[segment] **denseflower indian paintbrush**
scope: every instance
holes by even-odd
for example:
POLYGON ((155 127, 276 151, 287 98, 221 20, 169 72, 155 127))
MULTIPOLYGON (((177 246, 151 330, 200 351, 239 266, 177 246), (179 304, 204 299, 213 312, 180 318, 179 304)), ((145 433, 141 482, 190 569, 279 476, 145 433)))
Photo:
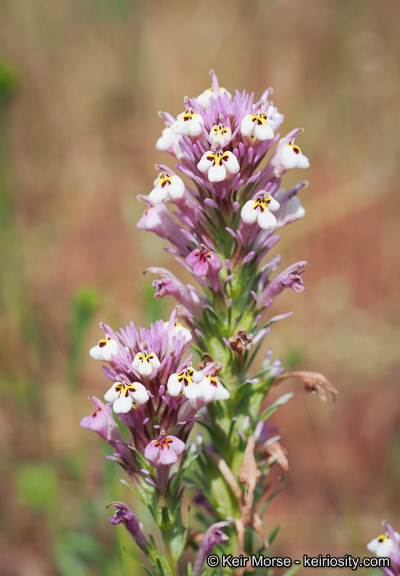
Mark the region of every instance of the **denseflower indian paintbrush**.
MULTIPOLYGON (((293 395, 288 392, 262 410, 268 391, 287 377, 279 360, 272 361, 270 348, 255 375, 250 368, 273 323, 289 315, 271 316, 268 311, 276 297, 287 287, 300 294, 305 288, 301 277, 307 262, 301 260, 280 271, 280 255, 270 255, 284 227, 302 218, 306 214, 298 196, 307 184, 304 180, 287 190, 282 187, 282 178, 288 170, 308 168, 309 163, 296 141, 303 130, 294 129, 281 139, 279 131, 284 119, 271 100, 272 90, 268 88, 256 102, 254 94, 236 91, 234 95, 220 85, 213 71, 211 86, 196 98, 184 98, 184 110, 175 117, 167 112, 160 113, 165 125, 155 147, 170 154, 173 167, 159 163, 153 187, 139 198, 147 205, 136 227, 153 233, 170 243, 166 248, 194 279, 187 285, 166 268, 150 267, 146 271, 157 276, 153 283, 156 300, 170 295, 178 302, 167 321, 160 319, 148 328, 138 328, 132 323, 116 332, 103 324, 104 336, 90 351, 91 357, 104 362, 103 371, 111 383, 104 393, 105 404, 93 397, 96 410, 80 423, 98 434, 111 445, 114 460, 124 468, 139 499, 147 506, 160 530, 161 540, 148 533, 126 503, 113 502, 116 511, 110 523, 124 523, 143 555, 141 561, 152 576, 198 576, 206 570, 207 556, 212 552, 245 556, 266 553, 277 531, 262 518, 272 495, 264 490, 270 467, 277 463, 285 472, 289 465, 277 429, 268 423, 269 416, 293 395), (192 495, 196 508, 183 519, 182 501, 185 488, 192 495), (180 557, 188 546, 198 553, 196 559, 188 563, 180 557), (124 440, 112 414, 129 430, 130 440, 124 440)), ((321 375, 297 372, 309 391, 320 392, 324 384, 334 396, 336 392, 321 375)), ((240 573, 227 569, 223 574, 240 573)))

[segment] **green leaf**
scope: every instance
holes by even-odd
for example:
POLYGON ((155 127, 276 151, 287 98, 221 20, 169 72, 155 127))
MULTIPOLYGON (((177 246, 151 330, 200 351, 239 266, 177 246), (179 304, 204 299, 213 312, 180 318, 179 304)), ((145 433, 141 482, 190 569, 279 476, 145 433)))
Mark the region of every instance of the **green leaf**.
POLYGON ((140 564, 149 576, 154 576, 154 574, 148 570, 144 563, 144 561, 131 549, 124 545, 123 550, 131 557, 139 564, 140 564))
POLYGON ((276 537, 280 529, 280 527, 278 524, 272 531, 269 536, 268 539, 269 544, 273 544, 272 543, 276 537))
POLYGON ((265 410, 260 416, 260 420, 264 421, 272 415, 278 408, 286 403, 294 396, 295 392, 292 391, 287 393, 282 396, 274 403, 265 410))

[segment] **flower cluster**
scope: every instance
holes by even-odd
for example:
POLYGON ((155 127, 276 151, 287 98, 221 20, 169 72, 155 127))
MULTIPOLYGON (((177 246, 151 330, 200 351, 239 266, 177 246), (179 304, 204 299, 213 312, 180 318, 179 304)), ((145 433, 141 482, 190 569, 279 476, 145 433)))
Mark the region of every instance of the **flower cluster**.
MULTIPOLYGON (((168 322, 158 321, 148 329, 136 328, 133 323, 116 333, 108 325, 100 324, 106 335, 90 351, 91 357, 108 363, 103 367, 104 373, 113 383, 104 396, 106 406, 96 398, 92 398, 96 409, 91 416, 84 417, 80 425, 98 433, 116 449, 119 457, 124 460, 120 453, 123 446, 125 456, 129 454, 128 445, 124 443, 111 413, 111 403, 114 411, 131 432, 134 446, 153 466, 174 464, 183 451, 189 434, 194 424, 196 412, 211 401, 227 399, 230 395, 218 379, 210 375, 210 365, 203 372, 192 368, 191 355, 183 359, 192 338, 190 331, 177 322, 177 309, 174 309, 168 322), (172 435, 175 430, 179 437, 172 435)), ((135 466, 131 456, 124 461, 125 466, 129 465, 135 474, 141 469, 135 466)))
MULTIPOLYGON (((175 170, 165 165, 158 165, 159 175, 155 182, 155 188, 144 199, 148 205, 138 224, 139 229, 153 232, 171 243, 173 247, 165 249, 176 255, 177 260, 191 273, 202 289, 210 289, 219 301, 219 308, 240 307, 241 312, 252 307, 258 314, 272 304, 271 293, 272 275, 280 264, 276 257, 261 266, 262 261, 279 239, 275 232, 305 215, 297 194, 307 184, 303 181, 286 192, 281 186, 281 177, 289 170, 308 167, 309 161, 295 142, 302 129, 295 129, 280 140, 278 131, 284 119, 270 99, 273 90, 267 89, 258 101, 254 102, 254 96, 236 91, 234 96, 219 85, 216 75, 212 72, 212 87, 196 98, 185 99, 187 109, 175 118, 166 112, 160 113, 165 122, 164 134, 157 142, 156 149, 167 151, 177 162, 175 170), (243 291, 239 300, 237 296, 243 285, 244 277, 251 277, 251 289, 243 291), (172 216, 165 203, 176 205, 172 216), (184 175, 192 180, 192 186, 184 183, 184 175), (262 162, 268 153, 269 158, 263 167, 262 162)), ((170 294, 186 309, 183 313, 189 325, 199 330, 209 304, 215 310, 214 303, 209 296, 193 286, 183 284, 166 269, 150 268, 150 272, 158 274, 159 279, 154 282, 157 299, 170 294)), ((304 289, 299 270, 305 266, 306 262, 300 262, 281 273, 279 288, 275 281, 274 295, 285 287, 291 287, 297 291, 304 289)), ((195 330, 195 342, 203 344, 200 334, 195 330)), ((256 324, 246 328, 257 329, 256 324)))
POLYGON ((267 423, 270 415, 293 396, 287 393, 264 410, 260 409, 267 393, 284 371, 279 360, 272 361, 270 349, 256 375, 250 375, 252 363, 273 323, 288 314, 262 320, 264 312, 285 288, 303 292, 302 272, 307 262, 299 261, 279 272, 280 255, 267 256, 280 239, 276 232, 305 216, 298 194, 307 183, 303 181, 286 191, 280 183, 288 170, 308 168, 309 162, 295 141, 303 130, 297 128, 281 138, 279 132, 284 118, 271 101, 272 89, 266 90, 256 102, 253 94, 236 91, 234 95, 220 85, 213 71, 211 86, 196 98, 184 98, 185 109, 175 117, 167 112, 160 112, 165 124, 155 149, 169 153, 175 165, 157 164, 158 175, 149 193, 140 197, 147 205, 136 227, 156 234, 171 245, 165 249, 193 276, 194 284, 185 284, 167 268, 151 267, 146 271, 158 276, 153 282, 156 300, 171 295, 178 302, 180 313, 175 309, 167 322, 159 320, 147 330, 130 325, 116 333, 104 324, 104 337, 90 351, 91 356, 108 364, 102 370, 113 383, 104 396, 107 405, 94 398, 96 411, 80 423, 101 435, 113 448, 115 458, 139 484, 138 495, 150 511, 162 533, 164 548, 161 554, 153 538, 146 539, 134 514, 125 504, 117 502, 112 524, 124 523, 134 539, 145 551, 154 574, 176 575, 176 564, 186 544, 188 526, 184 529, 179 508, 185 483, 196 490, 198 506, 197 517, 205 533, 193 568, 187 572, 199 576, 210 549, 230 540, 220 529, 233 525, 235 554, 249 554, 255 537, 264 550, 272 537, 266 535, 258 505, 270 467, 277 462, 285 472, 288 468, 286 454, 276 430, 267 423), (124 441, 113 418, 113 411, 130 432, 130 443, 124 441), (206 433, 197 435, 197 442, 189 442, 189 435, 197 419, 206 433), (200 358, 196 370, 192 354, 186 355, 190 345, 200 358))

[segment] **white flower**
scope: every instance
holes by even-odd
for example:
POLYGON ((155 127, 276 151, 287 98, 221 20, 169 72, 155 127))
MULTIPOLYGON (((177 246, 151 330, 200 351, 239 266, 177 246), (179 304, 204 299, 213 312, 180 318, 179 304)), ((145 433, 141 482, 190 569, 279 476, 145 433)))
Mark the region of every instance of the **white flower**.
POLYGON ((189 367, 179 373, 171 374, 167 383, 167 390, 170 395, 175 397, 184 394, 188 399, 193 400, 202 397, 202 391, 198 384, 203 379, 203 375, 189 366, 189 367))
POLYGON ((267 119, 268 123, 274 131, 275 132, 277 128, 281 125, 284 119, 284 115, 278 112, 278 111, 277 107, 274 107, 272 103, 268 106, 268 108, 266 113, 267 115, 267 119))
POLYGON ((207 172, 209 181, 212 182, 220 182, 226 179, 228 173, 235 174, 239 172, 240 168, 237 158, 232 152, 216 152, 216 153, 209 151, 204 154, 197 165, 197 168, 202 172, 207 172))
POLYGON ((145 353, 137 353, 132 363, 132 367, 139 372, 140 375, 145 376, 150 376, 153 370, 157 370, 160 366, 160 362, 156 354, 152 353, 147 354, 145 353))
POLYGON ((310 166, 308 158, 301 152, 301 148, 294 144, 288 143, 281 148, 281 150, 273 160, 272 158, 272 163, 275 167, 275 176, 281 176, 285 171, 297 168, 306 169, 310 166))
POLYGON ((232 134, 230 128, 220 124, 221 125, 214 125, 210 131, 209 136, 211 140, 214 145, 218 143, 222 147, 230 141, 232 134))
POLYGON ((259 140, 262 141, 270 140, 274 138, 274 131, 269 119, 268 120, 267 114, 259 112, 261 113, 254 115, 246 115, 243 119, 241 123, 241 133, 242 135, 250 138, 254 137, 259 140))
POLYGON ((97 345, 91 348, 89 352, 90 356, 96 360, 102 360, 108 362, 112 360, 111 356, 118 356, 119 352, 119 347, 117 342, 107 335, 106 338, 100 340, 97 345))
POLYGON ((215 400, 225 400, 229 398, 230 394, 228 390, 224 387, 216 377, 205 376, 199 384, 204 399, 207 403, 215 400))
MULTIPOLYGON (((296 193, 287 201, 281 205, 279 210, 276 216, 280 226, 285 226, 285 225, 300 219, 305 215, 305 210, 301 203, 300 199, 296 193)), ((279 201, 286 194, 286 190, 280 188, 275 195, 275 199, 279 201)))
MULTIPOLYGON (((181 324, 179 323, 175 323, 174 331, 174 335, 178 337, 183 337, 184 339, 185 344, 191 341, 192 339, 192 334, 189 329, 185 327, 181 324)), ((170 322, 166 321, 168 322, 164 322, 164 326, 165 330, 167 330, 170 322)))
MULTIPOLYGON (((204 109, 208 108, 210 106, 211 98, 213 97, 215 98, 214 92, 212 88, 208 88, 210 89, 207 89, 201 94, 197 97, 197 101, 200 106, 204 109)), ((219 90, 220 95, 228 94, 230 98, 232 96, 229 92, 229 91, 222 87, 220 87, 219 90)))
POLYGON ((159 176, 154 182, 154 189, 150 192, 149 197, 150 201, 157 204, 171 200, 176 200, 182 198, 185 194, 185 186, 183 180, 178 176, 160 172, 159 176))
POLYGON ((198 136, 202 133, 203 129, 204 121, 201 115, 187 109, 177 117, 177 121, 172 125, 172 129, 175 134, 181 135, 194 136, 198 136))
POLYGON ((184 157, 181 149, 179 143, 181 139, 175 133, 170 126, 168 126, 162 130, 162 136, 158 138, 155 146, 157 150, 162 151, 172 151, 178 160, 184 157))
MULTIPOLYGON (((367 546, 367 549, 371 552, 375 553, 379 557, 388 557, 393 550, 395 543, 386 535, 383 534, 372 540, 367 546)), ((398 543, 400 542, 400 535, 395 531, 395 536, 398 543)))
POLYGON ((138 404, 143 404, 147 402, 149 398, 146 388, 139 382, 128 383, 122 382, 116 382, 106 393, 104 396, 105 401, 113 403, 113 409, 115 413, 127 413, 138 404))
POLYGON ((280 206, 279 202, 266 192, 263 191, 257 195, 253 200, 246 202, 241 211, 241 217, 244 222, 251 224, 257 220, 258 224, 262 229, 267 230, 275 227, 277 223, 276 217, 272 214, 271 210, 274 211, 278 210, 280 206))

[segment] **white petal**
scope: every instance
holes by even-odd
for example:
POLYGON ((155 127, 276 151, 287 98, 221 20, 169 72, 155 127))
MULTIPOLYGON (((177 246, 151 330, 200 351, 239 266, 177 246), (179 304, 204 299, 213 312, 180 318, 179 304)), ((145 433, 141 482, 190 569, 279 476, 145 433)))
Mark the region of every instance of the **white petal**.
POLYGON ((306 169, 309 168, 310 165, 308 157, 307 157, 302 153, 301 152, 298 156, 298 160, 297 167, 302 169, 306 169))
POLYGON ((289 200, 282 208, 282 212, 279 216, 279 220, 281 225, 285 225, 286 223, 295 221, 301 218, 305 215, 305 210, 301 204, 301 202, 297 195, 289 199, 289 200))
POLYGON ((175 134, 180 135, 188 135, 187 125, 188 121, 185 121, 181 119, 184 113, 183 113, 178 116, 177 120, 171 127, 171 128, 175 134))
POLYGON ((165 151, 170 149, 174 147, 176 140, 176 136, 172 129, 170 127, 166 127, 162 132, 162 136, 158 139, 155 146, 157 150, 161 151, 165 151))
POLYGON ((207 89, 201 94, 197 97, 197 101, 200 106, 204 109, 208 108, 210 105, 210 101, 213 93, 211 89, 207 89))
POLYGON ((151 354, 154 354, 150 357, 149 361, 153 369, 158 370, 160 366, 160 361, 157 356, 153 353, 151 354))
POLYGON ((172 199, 178 199, 183 197, 185 193, 185 186, 183 180, 178 176, 174 175, 173 177, 172 175, 171 183, 168 188, 168 192, 172 199))
POLYGON ((143 404, 145 403, 149 400, 149 396, 147 391, 145 387, 140 383, 139 382, 135 382, 133 383, 136 389, 136 392, 130 392, 135 401, 139 403, 139 404, 143 404))
POLYGON ((92 358, 96 360, 103 360, 102 349, 100 346, 96 345, 90 349, 89 353, 92 358))
POLYGON ((141 360, 140 353, 137 353, 133 360, 132 365, 133 368, 138 371, 139 367, 141 363, 141 360))
POLYGON ((271 197, 271 200, 269 204, 269 208, 270 210, 275 211, 279 209, 280 208, 280 204, 279 203, 275 198, 271 197))
POLYGON ((192 334, 188 328, 181 326, 176 326, 174 331, 176 336, 180 337, 179 336, 184 338, 185 343, 191 342, 192 338, 192 334))
POLYGON ((210 182, 220 182, 226 179, 226 169, 224 165, 214 165, 216 166, 211 166, 208 171, 208 178, 210 182))
POLYGON ((102 354, 103 359, 108 362, 112 360, 111 356, 118 356, 119 352, 119 350, 118 343, 114 340, 109 340, 106 345, 101 348, 102 354))
POLYGON ((224 164, 226 168, 231 174, 235 174, 239 172, 240 168, 238 161, 236 157, 233 153, 229 152, 226 153, 230 156, 228 160, 224 162, 224 164))
POLYGON ((274 138, 274 134, 273 130, 270 125, 268 123, 260 125, 257 124, 254 129, 254 133, 257 139, 263 141, 269 140, 274 138))
POLYGON ((198 170, 202 172, 207 172, 212 164, 213 164, 213 160, 209 160, 207 157, 211 154, 207 151, 202 157, 197 165, 198 170))
POLYGON ((251 200, 246 202, 241 211, 241 217, 244 222, 250 224, 255 222, 257 218, 258 210, 257 208, 254 208, 254 201, 251 200))
POLYGON ((287 144, 282 149, 280 157, 280 162, 286 170, 288 170, 296 168, 298 164, 298 154, 295 153, 291 145, 287 144))
POLYGON ((253 122, 252 117, 251 115, 246 115, 243 119, 241 123, 241 134, 244 136, 250 137, 252 134, 255 127, 255 123, 253 122))
POLYGON ((138 371, 142 376, 150 376, 153 371, 153 368, 151 364, 148 360, 144 360, 139 366, 138 371))
POLYGON ((114 412, 117 413, 128 413, 132 408, 133 403, 131 395, 125 396, 125 394, 121 394, 118 399, 114 402, 113 407, 114 412))
POLYGON ((205 377, 199 384, 204 400, 208 403, 215 399, 214 398, 216 388, 211 384, 210 383, 209 378, 205 377))
POLYGON ((264 212, 259 211, 257 218, 258 223, 261 228, 265 230, 267 230, 275 227, 277 222, 276 218, 269 210, 265 210, 264 212))
POLYGON ((225 400, 230 398, 230 394, 228 390, 223 386, 219 383, 217 387, 215 389, 214 396, 214 400, 225 400))
POLYGON ((202 118, 199 114, 195 114, 193 118, 187 122, 188 126, 187 128, 189 136, 196 136, 200 135, 203 131, 203 126, 204 122, 202 118))
POLYGON ((225 128, 226 133, 222 133, 218 130, 211 129, 209 135, 210 138, 213 144, 217 144, 218 143, 222 146, 223 146, 230 141, 231 137, 231 132, 230 128, 226 127, 225 128))
POLYGON ((158 204, 164 202, 169 199, 168 188, 167 186, 161 187, 156 186, 150 193, 149 196, 150 201, 154 204, 158 204))
POLYGON ((198 384, 204 379, 204 375, 201 372, 194 370, 192 375, 191 377, 194 383, 198 384))
POLYGON ((182 383, 178 381, 178 375, 176 374, 172 374, 169 378, 167 383, 167 387, 168 393, 172 396, 177 396, 181 393, 182 389, 182 383))
POLYGON ((189 399, 194 399, 202 397, 202 392, 198 384, 193 383, 186 386, 184 387, 183 391, 185 396, 189 399))
POLYGON ((374 553, 379 557, 388 557, 393 549, 393 542, 389 539, 385 539, 381 544, 378 538, 374 538, 367 546, 368 550, 374 553))
POLYGON ((104 398, 107 402, 115 402, 115 400, 117 400, 120 394, 118 390, 117 392, 115 389, 115 385, 114 385, 105 393, 104 398))

